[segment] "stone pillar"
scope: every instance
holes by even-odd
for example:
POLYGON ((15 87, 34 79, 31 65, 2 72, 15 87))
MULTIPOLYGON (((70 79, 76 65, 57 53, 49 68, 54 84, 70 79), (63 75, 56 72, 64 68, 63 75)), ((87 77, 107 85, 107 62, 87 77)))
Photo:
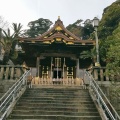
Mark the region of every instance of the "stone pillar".
POLYGON ((6 70, 5 79, 8 80, 9 71, 9 67, 6 67, 6 70))
POLYGON ((14 67, 12 67, 11 70, 10 79, 13 79, 14 75, 14 67))
MULTIPOLYGON (((109 77, 110 76, 106 75, 106 81, 109 81, 109 77)), ((106 69, 105 70, 106 72, 106 69)))
POLYGON ((94 79, 97 80, 98 80, 98 70, 96 69, 94 69, 94 79))
POLYGON ((103 70, 104 69, 100 68, 100 80, 103 81, 104 79, 104 75, 103 70))
POLYGON ((37 72, 36 76, 39 77, 39 72, 40 74, 39 68, 40 70, 39 66, 40 68, 40 57, 37 57, 36 64, 37 72))
POLYGON ((17 68, 16 71, 16 76, 18 79, 21 75, 21 71, 20 68, 17 68))
POLYGON ((79 78, 79 57, 76 61, 76 78, 79 78))
POLYGON ((4 79, 3 78, 4 72, 4 67, 1 67, 0 74, 0 80, 4 79))

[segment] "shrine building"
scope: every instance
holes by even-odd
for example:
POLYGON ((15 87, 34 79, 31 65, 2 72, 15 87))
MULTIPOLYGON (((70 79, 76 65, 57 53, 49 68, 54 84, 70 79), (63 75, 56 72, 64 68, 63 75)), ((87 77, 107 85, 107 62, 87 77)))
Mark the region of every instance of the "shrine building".
POLYGON ((89 57, 89 59, 80 59, 80 54, 82 51, 89 50, 93 48, 95 44, 95 41, 93 40, 83 40, 76 36, 65 28, 62 21, 61 21, 59 17, 58 19, 53 26, 53 27, 43 34, 34 38, 27 38, 29 37, 19 39, 19 42, 24 52, 20 53, 19 52, 19 57, 21 57, 24 61, 26 65, 26 66, 30 67, 33 72, 34 76, 42 78, 50 78, 54 79, 63 78, 79 78, 80 76, 79 72, 81 68, 82 69, 85 69, 89 67, 91 65, 92 61, 89 57))

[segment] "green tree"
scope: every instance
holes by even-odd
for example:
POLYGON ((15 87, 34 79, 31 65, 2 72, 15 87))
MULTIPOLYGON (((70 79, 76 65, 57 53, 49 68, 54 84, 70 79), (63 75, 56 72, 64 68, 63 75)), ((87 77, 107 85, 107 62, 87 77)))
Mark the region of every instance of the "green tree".
POLYGON ((80 54, 80 58, 83 59, 91 58, 91 59, 93 63, 92 64, 94 65, 96 61, 96 51, 95 46, 93 49, 81 52, 80 54))
POLYGON ((98 29, 99 33, 99 39, 105 40, 107 37, 111 35, 113 31, 117 28, 120 21, 120 1, 117 1, 113 3, 109 6, 104 9, 102 18, 99 25, 98 29))
POLYGON ((2 45, 5 52, 4 55, 3 60, 3 64, 8 64, 6 63, 10 60, 8 59, 11 59, 11 55, 14 53, 14 49, 17 42, 17 38, 18 38, 21 32, 22 25, 19 23, 18 25, 15 23, 12 24, 13 26, 14 33, 11 35, 9 27, 7 31, 4 31, 3 29, 4 36, 2 41, 0 41, 2 45))
POLYGON ((69 24, 66 28, 71 32, 80 38, 82 35, 82 28, 81 24, 82 20, 80 20, 82 19, 78 20, 72 24, 69 24))
POLYGON ((108 37, 107 42, 107 43, 109 46, 107 54, 106 53, 107 59, 107 67, 106 65, 107 69, 107 73, 110 75, 116 76, 120 78, 120 23, 118 27, 118 28, 114 30, 112 36, 108 37))
POLYGON ((94 29, 91 23, 91 20, 87 19, 84 23, 84 26, 81 26, 81 22, 84 20, 79 19, 81 20, 78 20, 74 23, 73 24, 69 24, 66 28, 74 34, 80 38, 82 38, 84 40, 90 39, 90 35, 94 30, 94 29))
POLYGON ((94 32, 94 28, 92 24, 92 21, 88 19, 84 22, 84 26, 82 30, 82 36, 83 40, 86 40, 91 38, 91 34, 94 32))
POLYGON ((117 1, 113 3, 109 6, 104 9, 103 15, 98 28, 98 34, 100 46, 99 49, 100 47, 100 57, 102 61, 101 63, 104 65, 106 65, 107 59, 107 52, 110 45, 109 43, 115 40, 111 38, 111 39, 112 40, 108 41, 108 36, 110 40, 110 36, 111 37, 113 31, 118 27, 120 20, 120 1, 117 1))
POLYGON ((48 30, 52 24, 52 23, 49 19, 45 19, 41 18, 40 19, 33 21, 29 22, 28 25, 30 28, 31 29, 26 30, 24 34, 26 36, 31 37, 35 37, 40 35, 41 34, 42 34, 48 30))

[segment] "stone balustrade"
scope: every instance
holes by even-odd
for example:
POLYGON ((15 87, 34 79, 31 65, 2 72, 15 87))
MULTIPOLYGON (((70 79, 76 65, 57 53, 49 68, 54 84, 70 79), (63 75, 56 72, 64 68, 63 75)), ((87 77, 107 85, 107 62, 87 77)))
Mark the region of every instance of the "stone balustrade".
POLYGON ((18 79, 24 72, 23 66, 17 65, 13 66, 15 65, 0 65, 0 80, 8 80, 13 79, 11 80, 18 79))
POLYGON ((90 70, 91 73, 95 79, 95 80, 100 81, 108 81, 115 80, 120 81, 120 77, 118 75, 117 77, 110 75, 112 76, 108 76, 106 73, 106 68, 104 67, 92 67, 94 68, 90 70))
POLYGON ((108 75, 107 77, 106 73, 105 75, 106 69, 105 67, 99 67, 101 68, 96 67, 92 67, 94 68, 91 70, 91 73, 95 79, 95 80, 102 81, 109 81, 110 79, 108 75))
POLYGON ((49 79, 51 78, 47 79, 46 78, 42 79, 44 78, 34 77, 32 80, 32 85, 58 85, 71 86, 83 86, 84 84, 83 83, 83 79, 79 78, 74 79, 70 78, 62 79, 49 79))

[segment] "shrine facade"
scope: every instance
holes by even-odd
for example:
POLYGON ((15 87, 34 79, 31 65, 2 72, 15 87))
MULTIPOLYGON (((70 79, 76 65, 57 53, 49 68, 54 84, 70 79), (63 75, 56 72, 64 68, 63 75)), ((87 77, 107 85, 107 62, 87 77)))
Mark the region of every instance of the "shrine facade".
POLYGON ((88 68, 90 65, 92 61, 91 59, 86 59, 84 60, 80 59, 80 54, 82 51, 89 50, 93 48, 95 44, 95 41, 93 40, 83 40, 73 34, 65 28, 62 21, 61 21, 59 17, 58 20, 57 20, 52 28, 43 34, 35 38, 27 38, 29 37, 19 39, 19 44, 21 44, 23 52, 19 54, 19 58, 20 56, 24 61, 25 65, 31 68, 33 76, 39 77, 42 78, 56 78, 54 79, 63 78, 79 78, 80 76, 80 72, 79 74, 80 69, 88 68))

